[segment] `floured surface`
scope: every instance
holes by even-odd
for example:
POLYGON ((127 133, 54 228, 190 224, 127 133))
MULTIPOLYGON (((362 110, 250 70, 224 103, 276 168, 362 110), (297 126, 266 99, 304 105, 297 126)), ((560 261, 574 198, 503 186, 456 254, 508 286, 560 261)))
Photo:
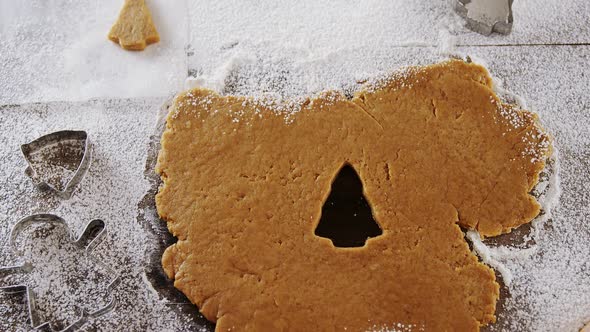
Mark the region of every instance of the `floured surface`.
POLYGON ((177 98, 164 134, 157 168, 165 182, 156 200, 159 213, 179 242, 167 249, 163 257, 164 269, 180 288, 221 331, 237 326, 253 329, 324 330, 328 328, 365 330, 374 325, 393 326, 398 323, 428 330, 479 330, 479 326, 493 322, 498 289, 493 272, 471 254, 458 224, 491 237, 530 221, 540 212, 537 202, 527 193, 534 187, 550 148, 549 139, 536 124, 534 115, 501 104, 491 90, 491 80, 481 67, 454 61, 430 67, 412 69, 397 74, 349 100, 333 93, 311 100, 288 119, 276 110, 242 98, 224 98, 206 90, 192 90, 177 98), (334 177, 345 163, 357 169, 366 195, 384 235, 369 240, 364 248, 336 249, 328 239, 313 236, 324 200, 334 177), (307 291, 292 293, 295 288, 307 291))
POLYGON ((264 94, 282 98, 307 96, 321 91, 335 89, 353 89, 358 81, 366 80, 379 74, 389 73, 401 66, 427 64, 436 54, 441 35, 452 26, 459 26, 453 18, 452 6, 446 1, 367 1, 363 2, 347 1, 318 1, 305 0, 296 2, 259 1, 255 3, 245 1, 237 3, 232 1, 188 2, 190 21, 188 63, 190 76, 200 84, 218 91, 241 95, 264 94))
MULTIPOLYGON (((136 220, 138 214, 137 204, 149 187, 143 176, 149 137, 153 133, 154 116, 165 99, 155 98, 147 100, 106 100, 71 104, 67 103, 35 104, 0 107, 1 114, 19 116, 1 118, 0 131, 12 134, 1 136, 0 175, 2 182, 0 193, 3 202, 0 206, 0 266, 13 265, 21 260, 8 245, 8 236, 13 225, 20 219, 34 213, 53 213, 64 218, 76 236, 91 219, 100 218, 106 222, 106 235, 103 241, 90 255, 115 270, 122 280, 111 294, 118 302, 114 311, 84 326, 88 330, 110 330, 125 326, 131 330, 175 330, 198 329, 190 315, 178 315, 144 280, 144 253, 146 249, 145 234, 141 225, 136 220), (63 129, 86 130, 94 144, 93 160, 85 177, 69 200, 61 200, 52 195, 39 192, 24 174, 26 163, 20 152, 20 145, 50 132, 63 129)), ((84 298, 83 293, 102 294, 111 277, 100 273, 101 282, 91 282, 84 269, 100 267, 93 265, 75 266, 76 261, 84 258, 75 252, 62 253, 68 248, 59 245, 59 241, 47 241, 24 237, 37 250, 42 250, 50 259, 43 261, 36 260, 36 270, 33 276, 45 276, 36 280, 28 280, 26 275, 12 275, 0 278, 0 287, 22 282, 31 286, 39 293, 38 305, 43 319, 68 325, 78 316, 73 306, 80 300, 79 306, 91 310, 100 306, 102 302, 88 303, 96 298, 84 298), (85 280, 90 283, 81 288, 60 282, 63 278, 85 280), (61 264, 53 264, 56 259, 61 264)), ((23 294, 8 295, 0 293, 0 330, 26 331, 30 329, 23 294)))
POLYGON ((189 80, 218 91, 246 95, 266 93, 283 97, 303 96, 330 89, 353 89, 361 87, 356 82, 391 72, 401 66, 428 64, 439 59, 440 53, 445 54, 456 45, 522 45, 590 43, 590 2, 582 0, 566 2, 551 0, 519 0, 513 4, 515 21, 511 34, 506 36, 494 34, 487 38, 465 28, 463 20, 454 12, 452 0, 418 0, 414 1, 396 0, 345 1, 335 0, 321 1, 307 0, 279 3, 272 0, 252 2, 246 1, 219 0, 210 2, 198 1, 188 3, 190 21, 188 57, 189 80))
POLYGON ((0 81, 0 104, 10 104, 56 100, 82 100, 95 97, 136 97, 171 94, 179 91, 187 75, 223 91, 225 78, 234 70, 243 73, 246 86, 241 91, 256 92, 267 91, 274 80, 280 85, 269 88, 275 94, 292 95, 291 86, 301 95, 353 85, 355 81, 391 71, 401 65, 419 65, 440 47, 443 51, 454 45, 501 45, 586 44, 590 42, 589 1, 522 0, 514 3, 515 24, 509 36, 494 35, 485 38, 464 28, 462 19, 453 12, 451 1, 374 0, 361 2, 336 0, 324 1, 303 0, 295 3, 266 0, 253 2, 224 0, 212 1, 148 1, 155 23, 162 38, 161 42, 140 55, 123 52, 105 38, 122 5, 121 0, 94 1, 22 1, 0 0, 0 64, 4 71, 0 81), (244 62, 256 68, 235 69, 244 62), (408 49, 421 55, 407 56, 408 49))
POLYGON ((100 1, 69 1, 63 0, 47 1, 43 0, 23 1, 0 0, 0 66, 3 70, 0 79, 0 104, 11 104, 47 101, 76 101, 99 97, 115 97, 128 98, 172 95, 181 88, 186 74, 186 35, 178 32, 186 30, 186 12, 182 1, 173 3, 159 0, 150 1, 150 9, 162 41, 141 53, 126 52, 107 39, 107 35, 121 8, 123 2, 118 0, 100 1))

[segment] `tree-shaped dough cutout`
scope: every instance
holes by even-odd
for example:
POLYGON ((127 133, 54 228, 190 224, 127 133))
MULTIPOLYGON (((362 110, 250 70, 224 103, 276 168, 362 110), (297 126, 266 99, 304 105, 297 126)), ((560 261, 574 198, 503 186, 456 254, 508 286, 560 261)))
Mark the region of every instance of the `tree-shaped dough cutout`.
POLYGON ((371 206, 365 197, 363 191, 363 184, 358 174, 351 165, 345 164, 338 173, 331 186, 331 191, 322 208, 322 212, 320 221, 315 231, 316 236, 328 238, 332 240, 335 247, 360 247, 364 246, 367 239, 381 235, 382 231, 380 227, 373 217, 371 206))
POLYGON ((144 50, 147 45, 155 43, 161 40, 153 22, 151 14, 144 0, 125 0, 124 5, 115 24, 112 27, 107 37, 112 41, 119 44, 123 48, 127 50, 138 51, 144 50))

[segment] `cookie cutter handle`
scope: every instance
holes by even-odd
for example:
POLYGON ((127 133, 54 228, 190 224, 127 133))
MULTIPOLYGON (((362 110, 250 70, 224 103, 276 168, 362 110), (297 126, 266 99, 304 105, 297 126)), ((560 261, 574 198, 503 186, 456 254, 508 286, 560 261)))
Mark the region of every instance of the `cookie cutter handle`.
POLYGON ((74 243, 81 248, 85 248, 87 252, 90 251, 97 246, 100 241, 105 234, 104 230, 106 225, 104 221, 100 219, 94 219, 88 223, 83 232, 74 243))

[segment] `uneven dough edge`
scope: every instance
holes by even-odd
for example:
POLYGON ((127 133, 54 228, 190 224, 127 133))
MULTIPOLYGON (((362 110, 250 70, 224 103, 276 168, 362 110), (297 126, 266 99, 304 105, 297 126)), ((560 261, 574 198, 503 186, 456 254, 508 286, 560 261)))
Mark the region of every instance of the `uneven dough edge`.
POLYGON ((527 194, 529 203, 535 207, 530 214, 524 215, 517 221, 492 228, 476 223, 460 219, 458 223, 463 227, 478 231, 483 238, 496 236, 509 233, 514 229, 533 220, 541 212, 541 206, 531 192, 538 182, 540 174, 545 167, 546 161, 553 153, 553 138, 542 125, 537 114, 527 110, 517 108, 513 105, 502 102, 495 92, 491 76, 486 68, 481 65, 456 59, 454 59, 427 66, 409 67, 400 75, 398 71, 380 80, 375 88, 374 83, 356 93, 351 101, 364 109, 368 106, 372 106, 368 101, 370 96, 376 93, 385 93, 405 88, 408 84, 412 85, 412 80, 417 82, 440 79, 443 75, 459 77, 467 81, 477 82, 490 95, 501 108, 509 108, 517 112, 519 120, 526 122, 526 126, 520 130, 524 132, 535 132, 537 136, 533 143, 544 141, 548 143, 541 155, 536 157, 537 161, 531 164, 527 170, 528 186, 529 195, 527 194))
MULTIPOLYGON (((495 289, 489 290, 492 294, 493 301, 484 305, 485 310, 479 313, 473 315, 481 317, 479 323, 495 322, 494 314, 496 302, 499 295, 499 286, 495 281, 495 277, 492 269, 480 263, 483 268, 477 273, 489 273, 495 284, 495 289)), ((169 223, 169 228, 176 237, 181 234, 175 234, 175 230, 172 226, 175 222, 169 218, 166 210, 161 208, 166 204, 162 201, 163 191, 166 190, 166 165, 160 162, 163 158, 164 148, 160 153, 157 171, 161 176, 164 183, 156 198, 157 207, 161 217, 169 223)), ((175 278, 185 257, 179 257, 176 245, 173 245, 166 250, 163 257, 163 265, 165 270, 169 277, 175 278)), ((489 89, 491 94, 495 95, 492 89, 492 81, 486 70, 482 67, 473 65, 463 64, 470 67, 465 79, 474 81, 489 89)), ((184 99, 188 93, 198 96, 213 95, 221 99, 215 92, 203 89, 195 89, 179 95, 176 100, 169 117, 174 116, 174 111, 177 105, 176 102, 184 99)), ((538 176, 544 165, 544 157, 541 162, 536 164, 530 169, 529 176, 529 181, 531 189, 538 180, 538 176)), ((509 231, 519 225, 502 228, 499 233, 496 229, 488 232, 484 230, 482 235, 492 236, 509 231)), ((370 92, 362 91, 356 95, 352 101, 354 103, 361 104, 365 102, 365 96, 370 92)), ((381 89, 396 88, 399 82, 393 80, 381 89)), ((167 125, 167 129, 162 138, 163 147, 166 135, 172 135, 172 128, 167 125)), ((242 98, 234 97, 226 97, 231 101, 238 103, 242 101, 242 98)), ((210 317, 210 314, 206 317, 214 321, 216 317, 210 317)), ((534 115, 535 121, 534 126, 539 126, 534 115)), ((461 68, 456 70, 460 73, 464 73, 461 68)), ((526 216, 525 219, 529 218, 531 219, 535 216, 526 216)), ((201 305, 203 301, 199 301, 196 305, 201 305)), ((445 66, 446 64, 434 65, 437 66, 445 66)), ((550 148, 546 153, 550 155, 550 148)), ((463 225, 468 227, 473 225, 463 225)), ((456 64, 460 67, 462 64, 456 64)), ((313 98, 310 102, 314 102, 313 98)))

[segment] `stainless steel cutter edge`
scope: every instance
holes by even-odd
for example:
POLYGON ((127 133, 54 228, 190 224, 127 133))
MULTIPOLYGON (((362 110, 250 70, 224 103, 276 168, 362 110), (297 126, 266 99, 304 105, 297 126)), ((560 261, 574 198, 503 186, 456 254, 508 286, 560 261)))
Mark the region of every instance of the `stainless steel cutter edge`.
MULTIPOLYGON (((35 214, 24 218, 18 221, 13 227, 10 233, 9 242, 10 247, 16 255, 22 253, 15 248, 15 243, 16 237, 21 230, 34 223, 48 223, 61 226, 68 232, 71 241, 76 245, 84 249, 84 254, 96 264, 105 269, 110 275, 115 276, 107 287, 109 295, 119 283, 120 278, 115 271, 95 258, 91 254, 92 250, 101 242, 104 237, 106 230, 104 221, 97 219, 90 221, 84 228, 81 234, 77 239, 65 221, 65 220, 58 216, 53 214, 35 214), (98 232, 94 231, 99 228, 98 232)), ((41 322, 37 314, 35 306, 35 296, 33 290, 27 285, 20 284, 0 287, 0 292, 12 294, 15 293, 24 293, 27 301, 27 307, 30 325, 34 329, 47 329, 54 331, 50 326, 49 322, 41 322)), ((90 319, 99 317, 109 312, 115 308, 117 299, 113 298, 108 304, 91 312, 86 312, 79 309, 79 318, 75 321, 58 332, 68 332, 77 330, 81 327, 90 319)), ((14 266, 0 267, 0 274, 7 273, 21 272, 28 273, 34 268, 29 262, 24 262, 23 264, 14 266)))
POLYGON ((508 12, 506 18, 503 20, 497 20, 491 25, 472 18, 469 15, 466 5, 474 1, 472 0, 454 0, 454 8, 457 13, 466 20, 466 26, 471 30, 487 36, 495 32, 505 35, 511 33, 513 22, 513 14, 512 7, 514 0, 486 0, 488 4, 492 6, 499 1, 507 1, 508 7, 508 12))
POLYGON ((28 166, 25 170, 25 174, 29 177, 38 188, 43 189, 48 189, 56 193, 60 197, 65 199, 70 198, 75 188, 82 180, 89 166, 92 159, 92 146, 91 141, 86 131, 80 130, 63 130, 50 133, 42 136, 28 143, 20 145, 20 148, 24 158, 27 162, 28 166), (31 147, 40 146, 44 145, 48 142, 53 141, 57 141, 61 139, 68 138, 75 135, 84 140, 84 148, 82 159, 72 178, 68 180, 63 190, 59 190, 51 185, 43 181, 38 181, 35 176, 35 171, 29 159, 29 154, 31 147))

